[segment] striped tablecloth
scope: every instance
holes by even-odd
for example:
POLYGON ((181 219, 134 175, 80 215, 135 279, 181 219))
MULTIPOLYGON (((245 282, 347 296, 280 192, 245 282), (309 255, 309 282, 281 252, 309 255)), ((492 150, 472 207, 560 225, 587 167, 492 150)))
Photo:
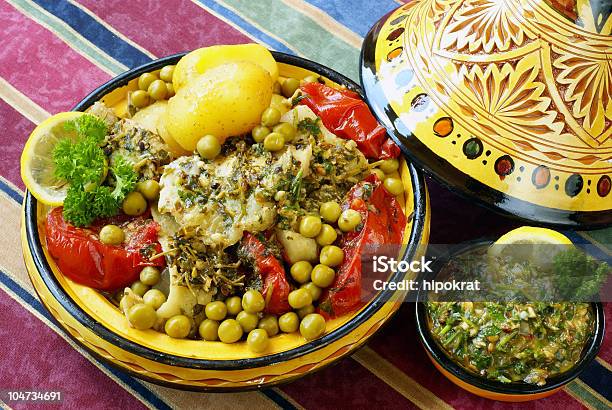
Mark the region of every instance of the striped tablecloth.
MULTIPOLYGON (((354 79, 358 79, 358 59, 362 37, 377 19, 399 5, 394 0, 172 0, 156 1, 134 0, 1 0, 0 11, 0 243, 0 390, 62 390, 64 408, 251 408, 270 407, 341 408, 414 408, 499 408, 512 405, 493 402, 472 395, 454 386, 432 367, 416 337, 412 305, 405 304, 389 324, 366 347, 332 367, 285 386, 264 391, 229 394, 207 394, 178 391, 142 382, 97 361, 65 336, 38 301, 26 275, 19 243, 19 219, 24 187, 19 175, 19 158, 22 146, 35 125, 51 114, 68 110, 92 89, 127 69, 159 57, 212 44, 259 42, 271 48, 321 62, 354 79)), ((500 234, 514 224, 459 199, 435 184, 430 182, 432 205, 432 243, 452 243, 485 235, 500 234)), ((609 329, 600 355, 584 375, 555 396, 520 407, 573 408, 611 408, 612 335, 609 329)), ((572 234, 574 241, 594 243, 601 255, 610 255, 612 230, 572 234)), ((30 408, 26 403, 0 403, 1 407, 30 408)), ((612 306, 605 307, 608 319, 612 318, 612 306)))

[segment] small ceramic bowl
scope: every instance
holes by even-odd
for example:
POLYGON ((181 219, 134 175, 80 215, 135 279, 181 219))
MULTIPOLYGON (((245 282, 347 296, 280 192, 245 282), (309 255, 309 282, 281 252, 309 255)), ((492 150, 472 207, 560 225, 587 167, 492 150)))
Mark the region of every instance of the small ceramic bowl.
MULTIPOLYGON (((392 315, 399 307, 404 295, 387 290, 378 293, 360 310, 327 322, 327 333, 322 337, 307 343, 298 333, 278 335, 271 339, 268 351, 260 355, 250 352, 244 342, 229 344, 199 340, 173 339, 166 335, 152 330, 138 330, 129 327, 125 318, 115 305, 94 289, 76 284, 63 276, 47 252, 45 238, 45 221, 48 208, 40 204, 28 192, 23 206, 22 243, 25 262, 32 282, 43 304, 62 326, 76 341, 103 360, 138 377, 157 383, 185 389, 220 391, 254 389, 286 382, 329 365, 364 344, 392 315)), ((405 232, 405 244, 401 257, 412 260, 427 242, 429 234, 429 209, 427 192, 422 174, 413 166, 401 160, 400 176, 405 185, 405 195, 400 200, 408 219, 405 232)), ((95 102, 101 100, 118 111, 125 110, 127 91, 137 89, 137 79, 142 73, 156 71, 169 64, 175 64, 183 54, 157 60, 122 74, 95 90, 74 108, 80 111, 85 110, 95 102)), ((314 62, 280 53, 274 53, 281 76, 300 78, 313 74, 322 76, 329 85, 348 87, 359 92, 358 85, 338 73, 314 62)), ((403 273, 392 275, 391 280, 403 280, 403 273)))
MULTIPOLYGON (((557 376, 549 378, 544 386, 538 386, 520 382, 507 384, 483 378, 467 370, 452 360, 438 344, 431 335, 426 306, 423 302, 426 298, 425 292, 419 292, 417 296, 416 313, 417 332, 429 358, 440 372, 456 385, 476 395, 493 400, 512 402, 530 401, 550 396, 561 389, 568 383, 580 375, 596 357, 602 344, 605 331, 605 319, 602 303, 592 303, 594 315, 594 333, 588 340, 583 350, 581 358, 571 370, 557 376)), ((424 279, 432 280, 450 260, 459 255, 480 247, 490 245, 493 241, 480 241, 460 245, 437 260, 432 266, 432 272, 424 279)))

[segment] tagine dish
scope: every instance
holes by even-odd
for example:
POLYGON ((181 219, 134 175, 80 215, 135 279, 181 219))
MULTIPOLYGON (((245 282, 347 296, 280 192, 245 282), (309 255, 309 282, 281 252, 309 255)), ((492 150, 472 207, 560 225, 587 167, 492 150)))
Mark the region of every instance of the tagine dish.
POLYGON ((78 341, 111 362, 150 380, 199 388, 258 387, 322 367, 360 345, 396 310, 400 295, 376 295, 389 303, 369 309, 372 301, 362 298, 361 255, 367 246, 397 245, 399 256, 410 259, 426 236, 424 225, 425 195, 419 175, 400 158, 400 149, 387 136, 356 91, 321 74, 277 61, 264 47, 249 45, 206 47, 148 69, 136 70, 90 96, 84 110, 58 114, 43 122, 30 136, 22 157, 22 177, 33 197, 25 202, 36 225, 26 224, 25 255, 30 274, 43 302, 78 341), (272 366, 269 370, 247 370, 263 365, 272 366), (357 316, 360 324, 344 330, 357 316), (235 370, 229 377, 221 370, 235 370), (295 356, 294 364, 282 363, 295 356))

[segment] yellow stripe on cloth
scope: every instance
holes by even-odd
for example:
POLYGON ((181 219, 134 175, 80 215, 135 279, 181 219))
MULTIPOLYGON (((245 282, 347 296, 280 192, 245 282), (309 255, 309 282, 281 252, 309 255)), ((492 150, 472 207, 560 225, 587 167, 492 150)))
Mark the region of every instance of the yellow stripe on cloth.
POLYGON ((367 346, 354 353, 351 357, 399 393, 416 405, 425 409, 452 409, 452 407, 444 401, 389 362, 367 346))
POLYGON ((136 43, 117 30, 112 26, 103 20, 94 13, 89 9, 83 5, 73 0, 68 0, 68 4, 69 3, 78 8, 95 20, 101 25, 111 32, 123 41, 127 43, 136 48, 146 55, 152 59, 157 59, 157 57, 151 52, 140 45, 136 43))
POLYGON ((12 107, 35 124, 40 123, 51 115, 15 88, 7 81, 4 78, 0 77, 0 99, 4 100, 12 107))
POLYGON ((609 371, 612 372, 612 365, 600 357, 596 357, 596 361, 609 371))
MULTIPOLYGON (((218 3, 235 14, 240 16, 243 20, 247 22, 254 27, 287 47, 292 50, 296 48, 282 38, 276 35, 252 19, 239 12, 239 10, 223 1, 219 0, 215 0, 218 3)), ((304 55, 296 51, 296 55, 304 58, 304 55)))
POLYGON ((578 235, 583 237, 584 238, 603 252, 607 255, 612 257, 612 252, 608 246, 611 246, 611 244, 606 245, 601 243, 590 234, 586 232, 577 232, 578 235))
POLYGON ((579 379, 575 379, 564 387, 565 392, 569 394, 586 407, 593 409, 612 409, 612 403, 581 380, 579 379))
POLYGON ((8 405, 1 400, 0 401, 0 408, 4 410, 12 410, 8 405))
POLYGON ((303 0, 280 0, 287 6, 308 17, 321 27, 355 48, 361 48, 362 42, 362 38, 358 35, 332 17, 324 11, 314 6, 303 0))
POLYGON ((268 44, 260 41, 254 36, 240 26, 235 24, 220 14, 211 9, 203 4, 197 0, 191 0, 191 2, 213 16, 222 21, 233 28, 251 39, 255 42, 263 45, 270 49, 274 49, 268 44))
POLYGON ((242 409, 256 410, 261 409, 280 408, 278 405, 264 395, 256 392, 226 393, 221 394, 184 391, 160 386, 148 382, 143 384, 152 391, 172 408, 184 410, 194 409, 225 409, 229 410, 242 409))

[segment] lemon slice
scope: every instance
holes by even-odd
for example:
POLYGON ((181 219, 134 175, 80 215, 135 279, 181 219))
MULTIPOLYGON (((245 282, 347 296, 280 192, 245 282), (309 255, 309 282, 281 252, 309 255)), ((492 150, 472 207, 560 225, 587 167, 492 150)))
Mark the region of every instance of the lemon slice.
POLYGON ((551 265, 554 257, 557 253, 572 245, 571 240, 559 232, 545 228, 523 226, 507 233, 500 237, 489 249, 487 254, 489 258, 490 266, 494 266, 496 260, 501 257, 508 257, 514 260, 521 261, 528 261, 533 263, 537 266, 544 267, 551 265))
POLYGON ((21 158, 21 176, 27 188, 38 201, 50 206, 59 206, 63 204, 68 188, 66 182, 56 178, 54 174, 54 165, 52 155, 53 149, 59 140, 66 137, 76 139, 76 132, 64 130, 64 124, 82 115, 82 112, 63 112, 52 116, 37 126, 30 135, 23 150, 21 158))

